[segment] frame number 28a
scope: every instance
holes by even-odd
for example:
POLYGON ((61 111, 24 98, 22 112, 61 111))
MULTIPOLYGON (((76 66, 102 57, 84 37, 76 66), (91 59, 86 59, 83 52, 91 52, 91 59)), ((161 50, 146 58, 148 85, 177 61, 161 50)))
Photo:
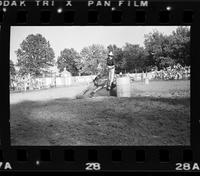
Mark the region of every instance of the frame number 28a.
POLYGON ((198 163, 176 163, 176 168, 174 168, 178 171, 200 171, 200 167, 199 167, 198 163))
POLYGON ((95 171, 100 170, 101 170, 101 166, 100 163, 86 163, 86 166, 85 170, 89 170, 90 171, 95 170, 93 171, 97 170, 95 171))

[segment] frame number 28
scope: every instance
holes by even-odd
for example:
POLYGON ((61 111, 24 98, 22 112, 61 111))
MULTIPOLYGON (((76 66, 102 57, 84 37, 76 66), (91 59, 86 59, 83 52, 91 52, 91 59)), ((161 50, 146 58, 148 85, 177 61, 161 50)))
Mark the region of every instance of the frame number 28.
POLYGON ((199 167, 198 163, 176 163, 176 168, 174 168, 178 171, 200 171, 200 167, 199 167))
POLYGON ((95 170, 93 171, 97 170, 95 171, 100 170, 101 170, 101 166, 100 163, 86 163, 86 166, 85 170, 89 170, 90 171, 95 170))

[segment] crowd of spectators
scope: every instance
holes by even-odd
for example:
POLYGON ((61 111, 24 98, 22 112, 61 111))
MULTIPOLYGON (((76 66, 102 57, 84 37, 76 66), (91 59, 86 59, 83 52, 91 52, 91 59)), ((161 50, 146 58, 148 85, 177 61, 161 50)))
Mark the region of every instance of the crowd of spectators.
POLYGON ((179 64, 175 64, 177 65, 171 66, 168 67, 158 71, 156 68, 154 71, 155 75, 155 79, 162 80, 177 80, 186 79, 190 79, 190 66, 182 66, 179 64))

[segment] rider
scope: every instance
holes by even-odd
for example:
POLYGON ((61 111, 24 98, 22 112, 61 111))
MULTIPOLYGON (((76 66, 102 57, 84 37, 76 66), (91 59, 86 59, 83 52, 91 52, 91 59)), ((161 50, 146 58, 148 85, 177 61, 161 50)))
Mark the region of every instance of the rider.
POLYGON ((115 71, 115 63, 114 56, 112 52, 113 51, 109 52, 107 60, 107 66, 109 73, 108 81, 108 85, 107 89, 110 90, 111 88, 112 83, 113 83, 115 71))

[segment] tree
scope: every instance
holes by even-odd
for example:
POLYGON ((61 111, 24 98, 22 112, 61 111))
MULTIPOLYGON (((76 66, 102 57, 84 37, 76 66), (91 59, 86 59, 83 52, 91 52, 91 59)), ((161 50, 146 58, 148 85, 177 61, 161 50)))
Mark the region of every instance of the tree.
POLYGON ((50 45, 49 41, 48 41, 40 34, 35 34, 37 35, 30 34, 32 35, 29 35, 24 39, 20 45, 20 48, 16 51, 17 57, 17 66, 19 66, 19 72, 22 76, 25 75, 29 74, 32 76, 40 76, 44 74, 49 72, 49 67, 54 65, 54 59, 55 55, 53 50, 50 45))
POLYGON ((62 51, 61 51, 60 55, 57 60, 57 66, 60 72, 64 70, 65 67, 67 71, 68 71, 74 76, 78 75, 79 71, 80 60, 80 56, 78 52, 77 52, 72 48, 70 49, 65 49, 62 51))
POLYGON ((126 67, 126 71, 130 72, 137 71, 135 72, 139 71, 143 71, 145 68, 145 64, 146 54, 144 48, 139 46, 140 45, 135 45, 128 43, 127 42, 123 48, 123 54, 126 64, 125 69, 126 67))
POLYGON ((14 64, 12 60, 10 60, 10 86, 12 86, 13 82, 15 79, 16 74, 16 70, 14 66, 14 64))
POLYGON ((171 35, 165 35, 157 31, 153 31, 153 33, 148 33, 150 34, 145 35, 145 40, 144 42, 146 51, 148 54, 147 60, 149 66, 157 66, 159 70, 160 69, 165 68, 163 67, 171 66, 178 63, 182 65, 190 65, 190 32, 188 27, 179 27, 174 31, 173 31, 171 35))
POLYGON ((148 54, 148 62, 149 66, 156 66, 160 69, 164 67, 164 66, 168 66, 170 64, 174 64, 174 63, 170 56, 171 50, 170 44, 170 40, 169 36, 163 34, 157 31, 153 31, 153 33, 148 33, 150 34, 145 35, 145 39, 144 44, 145 44, 145 48, 148 54), (170 59, 170 63, 169 61, 170 59))
POLYGON ((171 38, 171 46, 173 53, 172 51, 171 57, 177 62, 175 63, 180 63, 182 65, 190 65, 190 31, 188 27, 181 27, 183 26, 176 28, 176 31, 173 31, 172 35, 170 36, 171 38))
POLYGON ((95 44, 92 45, 87 47, 85 47, 81 50, 80 57, 81 55, 80 68, 80 73, 84 75, 86 75, 97 74, 98 72, 98 68, 97 68, 100 63, 102 67, 105 67, 106 63, 107 54, 107 50, 105 49, 103 45, 95 44))
POLYGON ((12 77, 16 75, 16 70, 14 66, 14 64, 12 60, 10 60, 10 76, 12 77))

